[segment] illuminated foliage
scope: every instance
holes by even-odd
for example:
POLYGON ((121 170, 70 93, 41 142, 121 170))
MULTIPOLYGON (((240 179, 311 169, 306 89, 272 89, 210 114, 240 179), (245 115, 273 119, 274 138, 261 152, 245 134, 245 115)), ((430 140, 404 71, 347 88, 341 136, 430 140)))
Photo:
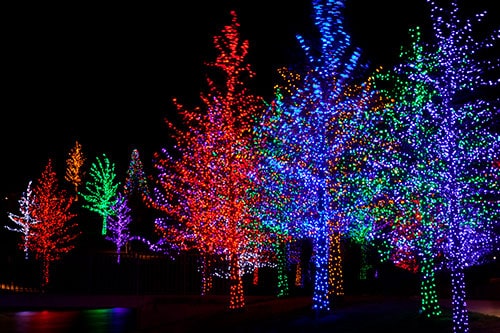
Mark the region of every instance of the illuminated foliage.
POLYGON ((31 204, 33 206, 34 218, 37 222, 31 225, 30 232, 30 240, 28 243, 29 251, 34 254, 36 259, 41 261, 43 271, 42 288, 45 288, 49 282, 50 265, 54 262, 59 260, 65 255, 75 248, 75 241, 80 234, 77 223, 72 220, 77 216, 70 211, 74 199, 63 189, 59 189, 56 173, 53 170, 52 160, 49 160, 33 189, 33 200, 31 204))
POLYGON ((286 127, 292 120, 287 117, 291 116, 284 109, 283 95, 277 86, 274 100, 269 104, 254 126, 254 140, 256 149, 261 156, 259 168, 259 185, 256 189, 258 193, 258 200, 254 209, 260 220, 263 231, 269 233, 274 239, 271 245, 276 257, 276 263, 278 282, 277 297, 287 296, 289 292, 287 269, 291 259, 296 258, 289 255, 289 248, 294 239, 302 238, 299 215, 299 205, 301 201, 301 194, 304 190, 302 185, 292 171, 290 149, 287 145, 287 138, 282 135, 286 133, 286 127))
POLYGON ((9 219, 15 223, 18 227, 11 227, 7 225, 4 227, 8 230, 20 233, 22 234, 22 242, 19 244, 25 254, 25 258, 28 259, 29 257, 29 251, 30 231, 32 225, 38 222, 34 216, 34 211, 35 207, 33 205, 34 203, 33 192, 31 188, 32 182, 30 181, 26 190, 18 201, 19 205, 19 210, 22 215, 16 215, 12 213, 8 213, 9 219))
POLYGON ((66 160, 66 166, 65 180, 74 186, 75 200, 76 202, 78 199, 78 194, 79 186, 82 184, 84 175, 82 168, 86 160, 82 150, 82 146, 77 140, 74 146, 70 150, 68 154, 68 158, 66 160))
POLYGON ((457 333, 469 332, 466 301, 464 273, 468 267, 484 263, 498 246, 499 237, 495 230, 499 214, 499 200, 498 171, 491 162, 498 159, 500 139, 498 133, 491 132, 498 101, 488 97, 488 90, 498 85, 498 80, 487 79, 486 74, 498 73, 499 63, 481 57, 488 53, 483 50, 491 48, 499 37, 498 30, 479 41, 484 32, 474 34, 472 27, 482 21, 485 16, 484 11, 471 19, 463 18, 466 14, 458 8, 457 1, 453 1, 446 7, 440 7, 430 0, 433 32, 431 42, 427 44, 420 43, 418 30, 413 31, 413 47, 395 70, 395 89, 387 93, 395 99, 395 107, 399 116, 398 121, 391 124, 394 130, 401 133, 401 149, 397 155, 400 184, 381 206, 389 209, 384 212, 391 214, 392 228, 384 237, 389 243, 392 259, 408 267, 418 268, 422 276, 422 311, 429 316, 437 315, 440 310, 436 303, 434 272, 436 265, 451 272, 452 282, 453 331, 457 333))
POLYGON ((131 235, 129 229, 129 225, 132 221, 131 214, 131 210, 128 206, 128 201, 127 196, 121 193, 118 193, 116 201, 111 207, 114 213, 108 216, 108 221, 107 225, 108 229, 108 234, 105 238, 110 241, 111 241, 116 245, 117 257, 117 263, 120 263, 121 254, 121 250, 127 243, 131 239, 131 235))
MULTIPOLYGON (((158 173, 150 204, 166 214, 167 218, 156 220, 156 229, 162 244, 172 244, 182 250, 194 249, 199 252, 201 258, 223 257, 228 266, 230 285, 230 309, 238 309, 245 306, 242 276, 245 265, 253 269, 261 257, 258 245, 265 243, 265 236, 257 226, 258 222, 251 212, 258 161, 252 147, 252 115, 260 112, 264 105, 260 98, 250 93, 243 82, 255 75, 245 60, 248 53, 249 42, 240 38, 237 14, 231 11, 232 23, 224 27, 221 34, 213 37, 217 55, 214 62, 207 63, 208 69, 213 70, 213 80, 207 76, 208 92, 200 94, 204 106, 189 110, 173 99, 184 124, 188 130, 184 131, 167 120, 167 124, 176 142, 176 157, 165 149, 155 154, 153 164, 158 173)), ((211 283, 205 283, 210 265, 205 262, 202 267, 203 277, 202 285, 208 287, 211 283)))
POLYGON ((133 149, 130 158, 129 168, 128 168, 124 185, 124 193, 128 195, 138 190, 141 195, 148 195, 148 187, 147 178, 145 174, 143 164, 140 158, 138 149, 133 149))
POLYGON ((435 282, 436 263, 442 255, 440 248, 444 238, 443 221, 438 217, 445 204, 440 193, 440 185, 445 181, 444 176, 447 167, 439 154, 440 150, 437 139, 439 125, 429 115, 427 107, 437 96, 437 92, 424 76, 436 70, 433 56, 425 53, 419 27, 410 30, 410 47, 402 49, 399 64, 389 71, 379 70, 376 75, 376 87, 393 101, 392 119, 387 119, 387 123, 398 143, 398 149, 393 152, 391 162, 387 163, 383 175, 391 174, 383 190, 385 197, 379 197, 378 205, 373 211, 379 227, 375 237, 387 247, 382 252, 384 258, 390 260, 400 267, 414 272, 419 271, 421 279, 421 286, 420 290, 421 302, 420 312, 427 317, 435 317, 441 314, 435 282))
POLYGON ((350 225, 356 225, 352 218, 357 202, 355 201, 358 185, 363 179, 362 169, 370 162, 367 158, 370 147, 384 148, 386 144, 373 133, 378 131, 377 120, 385 105, 377 95, 370 80, 363 81, 362 76, 367 67, 361 62, 359 49, 351 45, 349 35, 343 30, 343 19, 344 1, 313 1, 315 23, 320 36, 317 42, 308 43, 299 35, 298 40, 307 57, 307 71, 301 75, 285 71, 281 72, 284 82, 284 90, 290 93, 290 99, 285 101, 292 122, 282 129, 290 159, 291 172, 303 185, 299 211, 302 231, 305 237, 312 237, 314 250, 315 276, 313 299, 313 309, 317 311, 330 311, 330 296, 343 296, 343 274, 342 269, 341 236, 346 235, 350 225))
POLYGON ((114 213, 112 206, 115 204, 117 191, 120 183, 115 181, 116 176, 115 171, 115 164, 111 162, 104 153, 101 158, 97 157, 95 162, 92 163, 89 174, 91 178, 86 182, 84 192, 79 192, 80 196, 88 203, 81 206, 100 215, 103 218, 101 234, 106 236, 107 230, 107 218, 114 213))
POLYGON ((483 263, 498 244, 498 234, 495 234, 495 224, 498 220, 499 206, 498 170, 494 169, 492 163, 499 155, 500 136, 489 128, 498 109, 498 101, 488 98, 486 92, 489 87, 498 87, 499 79, 489 80, 485 74, 498 74, 499 64, 498 58, 493 62, 481 57, 500 37, 499 29, 489 34, 473 32, 474 24, 478 28, 486 13, 482 12, 470 18, 463 18, 467 15, 459 9, 457 1, 453 1, 446 7, 440 7, 432 1, 428 0, 431 7, 431 16, 434 34, 431 47, 436 56, 436 71, 427 75, 426 79, 431 82, 439 97, 430 103, 428 109, 439 128, 437 144, 440 148, 440 156, 447 169, 443 177, 444 181, 440 186, 442 198, 446 205, 439 218, 446 223, 446 241, 443 247, 447 269, 451 271, 452 281, 453 328, 454 333, 468 332, 468 315, 465 298, 465 284, 464 275, 466 267, 483 263))

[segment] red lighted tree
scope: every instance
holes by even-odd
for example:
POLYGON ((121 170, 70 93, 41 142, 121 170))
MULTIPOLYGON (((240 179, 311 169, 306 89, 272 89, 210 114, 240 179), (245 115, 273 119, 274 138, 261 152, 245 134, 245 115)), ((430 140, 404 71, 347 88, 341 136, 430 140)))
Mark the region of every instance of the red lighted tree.
POLYGON ((248 91, 242 82, 255 76, 246 60, 249 45, 248 41, 240 39, 237 13, 231 11, 232 23, 224 27, 221 35, 215 36, 214 43, 218 55, 215 61, 207 64, 217 74, 215 81, 207 77, 208 92, 200 94, 203 106, 189 111, 174 98, 174 102, 187 131, 166 120, 168 126, 176 143, 176 157, 165 149, 154 155, 154 167, 158 174, 150 203, 168 215, 168 220, 157 220, 156 229, 160 234, 160 239, 183 249, 196 249, 204 260, 202 264, 202 294, 211 288, 210 259, 223 257, 229 265, 230 293, 229 309, 239 309, 245 306, 242 276, 244 269, 259 256, 258 245, 263 243, 265 237, 254 224, 257 223, 250 209, 252 203, 257 169, 257 155, 252 150, 252 116, 264 109, 262 99, 248 91))
POLYGON ((66 254, 75 248, 75 239, 80 235, 78 225, 72 220, 77 215, 70 211, 74 198, 67 193, 64 189, 60 189, 57 180, 56 173, 53 169, 52 160, 49 160, 35 186, 33 190, 32 213, 32 218, 38 222, 31 225, 28 245, 30 252, 34 254, 35 258, 41 262, 42 266, 42 290, 49 284, 49 273, 51 264, 59 260, 66 254))

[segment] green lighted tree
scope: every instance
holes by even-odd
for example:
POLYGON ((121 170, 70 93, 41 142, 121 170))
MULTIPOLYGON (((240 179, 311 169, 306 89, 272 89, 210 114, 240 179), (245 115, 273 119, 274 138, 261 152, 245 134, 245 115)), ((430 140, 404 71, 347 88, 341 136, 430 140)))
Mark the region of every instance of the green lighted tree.
POLYGON ((424 53, 424 46, 421 40, 420 28, 410 29, 410 47, 402 49, 399 64, 389 71, 379 71, 376 75, 376 86, 385 95, 393 101, 394 113, 388 123, 392 133, 397 137, 398 149, 394 152, 392 161, 386 165, 392 170, 391 185, 386 187, 385 192, 390 200, 380 201, 387 210, 381 209, 381 204, 376 210, 385 218, 377 218, 377 224, 385 226, 376 231, 376 237, 388 246, 382 252, 385 259, 390 259, 400 267, 413 271, 419 271, 421 278, 421 303, 420 312, 427 317, 435 317, 441 314, 436 287, 435 276, 438 258, 443 255, 438 248, 439 243, 443 241, 443 221, 439 220, 439 215, 444 206, 443 197, 439 195, 440 184, 444 182, 443 178, 447 167, 439 155, 440 148, 436 139, 437 127, 426 108, 432 100, 437 98, 437 92, 424 76, 435 70, 432 55, 424 53))
POLYGON ((82 205, 82 207, 98 214, 102 217, 102 227, 101 234, 106 236, 107 230, 107 217, 115 212, 111 209, 116 202, 116 195, 120 183, 115 181, 116 176, 115 171, 115 164, 110 161, 106 154, 102 154, 101 158, 97 157, 95 162, 92 163, 89 174, 90 178, 85 184, 84 192, 79 192, 79 194, 87 203, 82 205))

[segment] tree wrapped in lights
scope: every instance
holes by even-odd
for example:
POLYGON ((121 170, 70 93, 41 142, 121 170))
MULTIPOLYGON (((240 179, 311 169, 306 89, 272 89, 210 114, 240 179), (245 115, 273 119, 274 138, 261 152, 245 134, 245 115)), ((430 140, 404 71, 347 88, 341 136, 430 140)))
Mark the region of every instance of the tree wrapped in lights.
POLYGON ((9 219, 14 222, 17 226, 15 227, 5 226, 6 230, 17 232, 22 234, 23 241, 19 244, 25 255, 25 259, 29 259, 29 246, 31 230, 31 226, 39 222, 35 219, 34 212, 35 208, 33 204, 34 200, 33 192, 31 186, 33 181, 29 181, 27 188, 18 202, 21 215, 17 215, 13 213, 8 213, 9 219))
POLYGON ((129 226, 132 221, 131 214, 131 209, 128 205, 128 201, 127 196, 121 193, 118 193, 116 201, 110 208, 115 212, 108 217, 108 226, 109 234, 105 238, 110 241, 111 241, 116 245, 117 257, 117 263, 120 263, 121 254, 121 250, 127 243, 131 239, 131 235, 129 230, 129 226))
POLYGON ((320 37, 317 43, 308 43, 299 35, 298 40, 307 57, 307 71, 295 81, 295 76, 284 72, 285 85, 296 86, 286 89, 291 92, 290 100, 286 102, 293 121, 289 126, 289 132, 284 135, 288 138, 290 150, 296 149, 292 162, 295 174, 303 183, 306 190, 302 195, 305 199, 301 205, 301 227, 305 235, 312 237, 314 250, 315 272, 313 307, 317 312, 330 311, 330 296, 341 296, 343 292, 343 280, 341 242, 342 235, 346 235, 349 225, 353 223, 352 216, 356 203, 349 193, 358 191, 357 185, 362 179, 362 170, 369 161, 366 157, 369 147, 377 147, 382 150, 385 145, 379 137, 373 135, 372 131, 377 131, 377 120, 385 105, 377 95, 370 80, 363 81, 362 76, 368 67, 361 62, 359 49, 351 45, 350 38, 343 28, 343 19, 344 1, 313 1, 315 24, 319 32, 320 37))
POLYGON ((67 157, 66 162, 67 166, 65 176, 65 180, 74 186, 75 200, 76 202, 78 199, 78 192, 79 188, 83 181, 84 173, 82 167, 86 160, 82 150, 82 146, 77 140, 74 146, 70 150, 67 157))
MULTIPOLYGON (((171 244, 181 250, 196 249, 205 260, 201 268, 208 268, 211 257, 223 256, 229 265, 230 293, 229 309, 239 309, 245 306, 242 276, 244 263, 261 259, 258 244, 263 244, 265 236, 256 225, 258 222, 251 213, 256 176, 258 161, 252 147, 252 115, 260 112, 264 105, 260 98, 250 93, 243 82, 255 75, 246 61, 249 45, 248 41, 240 39, 237 14, 231 10, 231 24, 224 27, 221 35, 214 36, 214 43, 217 53, 216 60, 207 64, 216 74, 213 80, 207 77, 208 92, 200 95, 204 106, 189 110, 174 98, 174 102, 188 130, 182 130, 166 119, 168 126, 176 143, 175 148, 179 154, 175 157, 165 149, 155 154, 153 164, 158 173, 157 182, 149 202, 154 207, 165 213, 167 217, 156 221, 155 227, 162 244, 171 244)), ((204 269, 202 279, 202 295, 210 286, 210 271, 204 269)))
POLYGON ((393 101, 392 119, 388 118, 386 123, 397 141, 397 149, 393 151, 390 162, 383 169, 383 176, 389 180, 381 192, 386 196, 378 197, 379 201, 372 211, 376 217, 378 228, 374 236, 387 247, 381 250, 384 259, 391 260, 398 266, 413 272, 419 271, 421 279, 420 295, 421 299, 420 312, 427 317, 435 317, 441 314, 436 288, 435 275, 439 259, 442 255, 441 247, 444 240, 444 222, 439 218, 445 205, 444 198, 440 195, 447 167, 440 154, 441 150, 439 143, 439 127, 431 117, 427 109, 429 104, 438 97, 437 92, 430 82, 425 77, 436 70, 433 54, 426 54, 421 38, 420 27, 410 29, 410 47, 401 49, 400 62, 390 71, 377 70, 375 85, 384 95, 393 101))
POLYGON ((50 267, 52 263, 59 260, 75 247, 75 241, 80 234, 78 226, 73 220, 76 215, 70 211, 74 199, 63 189, 59 189, 58 183, 55 171, 53 171, 52 160, 49 160, 35 186, 33 190, 33 198, 30 210, 33 214, 32 219, 38 222, 32 225, 29 232, 30 238, 28 245, 29 251, 34 254, 36 259, 41 261, 43 270, 42 289, 46 287, 49 283, 50 267))
POLYGON ((124 193, 129 195, 135 191, 137 191, 143 196, 147 196, 148 192, 148 184, 146 175, 144 171, 144 167, 142 162, 140 156, 138 149, 133 149, 130 158, 129 168, 128 168, 124 185, 124 193))
POLYGON ((108 216, 114 213, 112 207, 116 201, 116 196, 120 183, 115 180, 116 176, 115 171, 115 163, 114 165, 104 153, 101 157, 97 157, 94 163, 92 163, 89 174, 91 178, 86 182, 84 192, 79 192, 80 196, 88 203, 82 205, 82 207, 87 209, 100 215, 103 221, 102 224, 101 234, 106 236, 107 230, 107 220, 108 216))
POLYGON ((437 143, 441 149, 441 159, 447 167, 441 186, 441 195, 446 205, 440 217, 446 224, 446 242, 443 248, 447 267, 451 272, 452 284, 453 330, 456 333, 468 332, 468 315, 465 297, 466 293, 464 275, 466 267, 484 262, 498 243, 498 236, 495 232, 495 224, 499 216, 498 185, 498 171, 493 168, 491 161, 499 157, 500 136, 489 129, 493 121, 498 105, 498 101, 492 101, 485 97, 487 88, 497 86, 500 80, 491 81, 486 78, 485 73, 499 73, 499 58, 493 62, 481 58, 481 53, 492 47, 500 36, 500 28, 483 38, 484 34, 473 35, 473 26, 480 23, 486 15, 485 10, 471 18, 464 19, 456 0, 452 1, 448 8, 440 7, 433 1, 427 0, 431 7, 431 16, 434 34, 432 44, 436 53, 436 71, 427 76, 427 81, 431 82, 439 97, 429 105, 429 110, 439 129, 439 139, 437 143))
POLYGON ((267 107, 254 126, 254 138, 256 149, 261 156, 259 168, 260 181, 257 189, 259 200, 254 208, 256 213, 259 217, 263 231, 269 233, 275 239, 271 245, 276 257, 276 263, 278 284, 277 297, 289 296, 289 287, 287 269, 291 259, 297 259, 297 256, 289 256, 289 250, 293 242, 298 238, 303 238, 299 224, 301 195, 304 191, 302 185, 292 172, 291 157, 287 140, 283 135, 286 131, 288 124, 292 121, 285 109, 284 98, 280 88, 276 86, 275 98, 267 107))

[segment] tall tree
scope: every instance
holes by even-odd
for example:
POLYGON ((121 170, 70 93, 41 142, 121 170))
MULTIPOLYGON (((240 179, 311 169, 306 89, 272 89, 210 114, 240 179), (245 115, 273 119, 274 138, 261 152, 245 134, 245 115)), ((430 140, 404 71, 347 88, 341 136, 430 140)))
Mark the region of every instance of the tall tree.
POLYGON ((440 159, 447 166, 439 190, 446 204, 438 218, 446 224, 446 240, 443 244, 446 265, 451 273, 452 283, 453 329, 455 333, 469 332, 465 280, 464 276, 466 268, 484 262, 496 247, 498 236, 495 232, 495 224, 498 224, 499 206, 498 170, 493 168, 492 162, 499 157, 500 134, 491 128, 498 109, 498 102, 489 90, 500 83, 498 77, 488 77, 488 75, 498 75, 499 59, 489 60, 487 51, 492 48, 500 37, 499 28, 491 33, 478 30, 487 12, 483 11, 470 18, 464 8, 460 9, 457 0, 441 7, 431 0, 426 0, 430 4, 433 32, 429 47, 436 55, 436 70, 426 75, 425 80, 431 83, 440 98, 433 99, 427 108, 438 129, 436 144, 440 149, 440 159))
POLYGON ((15 227, 11 227, 7 225, 4 227, 8 230, 20 233, 22 234, 22 243, 19 244, 25 254, 25 258, 28 259, 29 257, 29 245, 31 233, 31 227, 38 222, 35 217, 34 197, 32 189, 32 181, 30 181, 25 192, 22 195, 18 202, 21 215, 17 215, 13 213, 8 213, 9 219, 14 222, 17 226, 15 227))
POLYGON ((66 162, 66 166, 65 180, 74 186, 75 200, 76 202, 78 199, 78 193, 79 187, 82 183, 85 175, 82 168, 86 160, 82 150, 82 146, 77 140, 74 146, 70 150, 67 157, 66 162))
POLYGON ((82 207, 98 214, 102 217, 102 225, 101 234, 106 236, 107 230, 107 220, 108 216, 114 213, 112 207, 116 202, 117 191, 120 185, 119 181, 116 181, 115 164, 104 154, 100 157, 98 156, 91 166, 89 174, 91 178, 86 182, 84 190, 86 192, 79 192, 80 196, 88 203, 82 205, 82 207))
POLYGON ((428 105, 438 97, 437 92, 430 82, 426 80, 426 75, 436 70, 433 54, 425 53, 419 26, 409 30, 410 40, 409 47, 403 47, 400 56, 400 61, 393 69, 386 71, 379 70, 376 76, 375 85, 382 93, 393 101, 392 119, 387 119, 387 123, 397 142, 397 147, 391 156, 393 160, 385 165, 384 175, 391 174, 383 191, 386 200, 381 200, 374 211, 382 212, 376 222, 381 227, 375 232, 377 240, 383 240, 382 244, 389 245, 382 252, 385 259, 391 260, 399 266, 420 274, 421 282, 420 294, 421 298, 420 312, 427 317, 435 317, 441 314, 435 280, 435 275, 438 265, 438 259, 443 256, 439 247, 444 238, 443 231, 444 225, 439 216, 445 205, 443 196, 440 195, 440 185, 445 181, 444 177, 447 166, 440 155, 441 148, 438 139, 438 127, 433 118, 429 118, 428 105))
POLYGON ((384 143, 370 132, 377 129, 378 114, 384 109, 371 82, 363 77, 366 73, 367 67, 361 60, 360 50, 351 44, 350 38, 343 26, 345 1, 313 0, 314 20, 320 38, 308 42, 301 36, 297 37, 306 57, 306 68, 298 80, 289 80, 294 75, 284 74, 285 85, 293 85, 285 90, 293 92, 286 103, 294 123, 287 125, 289 132, 283 135, 287 137, 289 150, 293 150, 291 164, 296 176, 305 186, 304 198, 301 210, 301 219, 303 232, 313 238, 315 273, 313 308, 317 312, 330 311, 330 298, 343 295, 343 279, 341 239, 352 220, 352 214, 355 204, 350 193, 358 192, 357 185, 362 177, 361 169, 370 161, 366 159, 368 144, 383 149, 384 143))
POLYGON ((31 204, 33 206, 34 218, 38 222, 30 227, 30 240, 28 244, 29 249, 42 264, 43 276, 41 285, 43 290, 48 284, 50 275, 50 267, 53 262, 57 261, 74 249, 76 245, 75 241, 80 234, 77 223, 73 220, 76 214, 71 212, 71 208, 74 200, 64 189, 59 189, 57 175, 53 169, 52 160, 49 160, 40 177, 37 181, 33 190, 33 200, 31 204))
MULTIPOLYGON (((186 130, 166 120, 176 142, 176 157, 165 149, 154 155, 154 167, 158 171, 157 184, 151 204, 165 213, 170 220, 156 225, 162 239, 167 239, 181 249, 196 249, 205 260, 202 267, 209 267, 209 259, 214 256, 222 256, 229 264, 230 295, 229 309, 239 309, 245 307, 245 301, 242 277, 244 264, 257 259, 259 254, 258 245, 263 243, 264 234, 254 225, 258 222, 252 214, 250 208, 252 204, 258 161, 252 147, 252 115, 260 113, 264 105, 261 98, 251 93, 245 86, 245 82, 255 75, 246 60, 250 43, 240 38, 238 17, 235 11, 230 11, 231 23, 223 28, 221 34, 214 37, 214 43, 217 54, 215 61, 207 63, 208 69, 213 70, 207 77, 208 92, 200 94, 204 106, 189 110, 174 98, 174 102, 180 114, 186 130)), ((211 271, 204 270, 202 287, 210 286, 206 282, 211 271)))

